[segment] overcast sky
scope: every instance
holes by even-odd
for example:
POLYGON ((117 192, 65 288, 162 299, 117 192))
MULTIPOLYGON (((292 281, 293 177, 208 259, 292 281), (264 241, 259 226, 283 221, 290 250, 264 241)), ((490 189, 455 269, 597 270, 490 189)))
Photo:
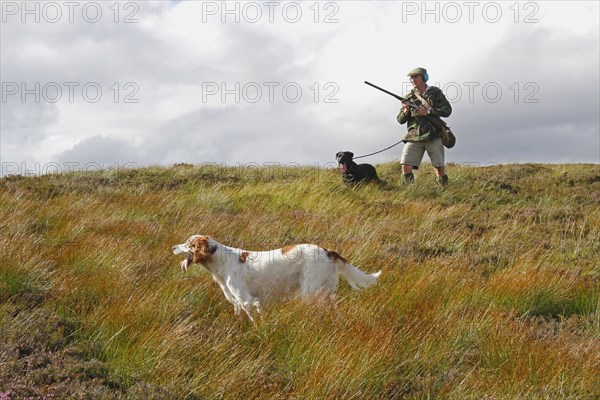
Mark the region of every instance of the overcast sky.
MULTIPOLYGON (((350 150, 359 155, 377 151, 402 139, 407 129, 395 120, 400 107, 396 100, 363 84, 367 80, 403 95, 411 88, 405 73, 417 66, 428 68, 431 84, 441 87, 454 108, 447 121, 457 135, 457 145, 445 154, 448 162, 481 165, 497 163, 600 163, 600 39, 598 2, 551 1, 515 2, 330 1, 280 2, 195 1, 67 2, 3 1, 0 45, 2 93, 0 154, 3 173, 46 172, 77 167, 171 165, 175 163, 263 164, 270 163, 330 166, 337 151, 350 150)), ((401 145, 365 160, 375 164, 400 159, 401 145)))

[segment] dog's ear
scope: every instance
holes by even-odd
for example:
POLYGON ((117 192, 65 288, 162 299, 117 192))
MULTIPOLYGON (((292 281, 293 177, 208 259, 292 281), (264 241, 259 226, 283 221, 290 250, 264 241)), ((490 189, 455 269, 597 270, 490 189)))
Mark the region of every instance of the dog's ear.
POLYGON ((204 236, 199 236, 194 242, 193 251, 194 249, 194 263, 200 263, 206 261, 210 255, 214 254, 217 250, 217 246, 213 244, 209 245, 208 238, 204 236))
POLYGON ((341 158, 343 156, 343 152, 342 151, 338 151, 340 152, 336 153, 336 158, 341 158))
POLYGON ((349 157, 352 158, 354 157, 354 153, 348 151, 346 152, 349 157))

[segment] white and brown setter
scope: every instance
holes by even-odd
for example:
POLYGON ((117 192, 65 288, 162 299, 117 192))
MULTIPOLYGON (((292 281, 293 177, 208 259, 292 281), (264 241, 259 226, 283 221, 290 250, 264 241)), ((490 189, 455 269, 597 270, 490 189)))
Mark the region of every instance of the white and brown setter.
POLYGON ((280 249, 267 251, 250 251, 226 246, 207 236, 193 235, 185 243, 173 246, 172 250, 175 255, 186 255, 180 266, 185 273, 192 262, 199 264, 211 273, 213 278, 219 285, 228 301, 234 305, 234 314, 239 315, 242 309, 253 322, 252 312, 255 307, 260 314, 262 305, 270 300, 295 297, 305 297, 316 294, 324 294, 334 299, 339 280, 340 273, 354 289, 365 288, 375 283, 381 272, 367 274, 352 265, 337 253, 311 244, 287 246, 280 249))

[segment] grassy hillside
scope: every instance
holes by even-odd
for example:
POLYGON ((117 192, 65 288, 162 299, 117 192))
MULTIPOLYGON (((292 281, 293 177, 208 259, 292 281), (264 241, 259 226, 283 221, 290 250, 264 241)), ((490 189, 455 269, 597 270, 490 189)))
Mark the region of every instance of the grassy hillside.
POLYGON ((367 185, 354 189, 343 186, 336 170, 312 168, 225 168, 217 166, 186 166, 9 178, 0 179, 0 398, 53 398, 398 399, 411 398, 472 399, 600 399, 600 165, 511 165, 486 167, 450 166, 451 185, 445 190, 435 186, 431 165, 421 168, 415 186, 400 188, 398 163, 376 166, 388 186, 367 185), (195 267, 184 275, 169 248, 196 233, 208 234, 224 244, 255 250, 276 248, 295 243, 314 243, 335 250, 366 272, 383 271, 378 285, 357 293, 342 281, 335 311, 315 301, 292 301, 269 305, 256 326, 237 318, 209 274, 195 267))

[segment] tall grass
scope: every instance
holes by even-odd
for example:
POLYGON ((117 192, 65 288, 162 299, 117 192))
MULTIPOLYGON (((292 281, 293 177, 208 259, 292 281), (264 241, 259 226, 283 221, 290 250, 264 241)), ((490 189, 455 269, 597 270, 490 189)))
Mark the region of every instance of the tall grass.
MULTIPOLYGON (((600 397, 600 165, 508 165, 488 167, 449 166, 451 185, 444 190, 435 184, 430 166, 423 166, 413 187, 401 188, 398 166, 392 163, 376 166, 387 185, 343 186, 335 170, 306 167, 230 168, 210 165, 62 174, 37 177, 7 177, 0 180, 0 331, 5 349, 16 345, 24 329, 34 329, 19 320, 42 311, 70 324, 63 346, 77 346, 88 364, 77 372, 78 379, 103 383, 105 398, 145 398, 169 395, 182 398, 364 398, 539 399, 600 397), (256 325, 237 318, 210 276, 197 268, 183 275, 169 248, 196 233, 208 234, 224 244, 256 250, 275 248, 294 243, 315 243, 335 250, 365 271, 384 271, 377 286, 358 293, 342 282, 334 310, 317 299, 270 304, 256 325)), ((0 394, 22 386, 41 395, 62 391, 76 398, 76 392, 63 390, 70 380, 58 372, 68 367, 56 361, 42 367, 49 376, 40 381, 39 369, 28 364, 28 374, 16 373, 14 368, 0 368, 0 394)), ((33 355, 5 351, 0 357, 8 367, 33 355)), ((45 343, 31 351, 56 351, 45 343)))

